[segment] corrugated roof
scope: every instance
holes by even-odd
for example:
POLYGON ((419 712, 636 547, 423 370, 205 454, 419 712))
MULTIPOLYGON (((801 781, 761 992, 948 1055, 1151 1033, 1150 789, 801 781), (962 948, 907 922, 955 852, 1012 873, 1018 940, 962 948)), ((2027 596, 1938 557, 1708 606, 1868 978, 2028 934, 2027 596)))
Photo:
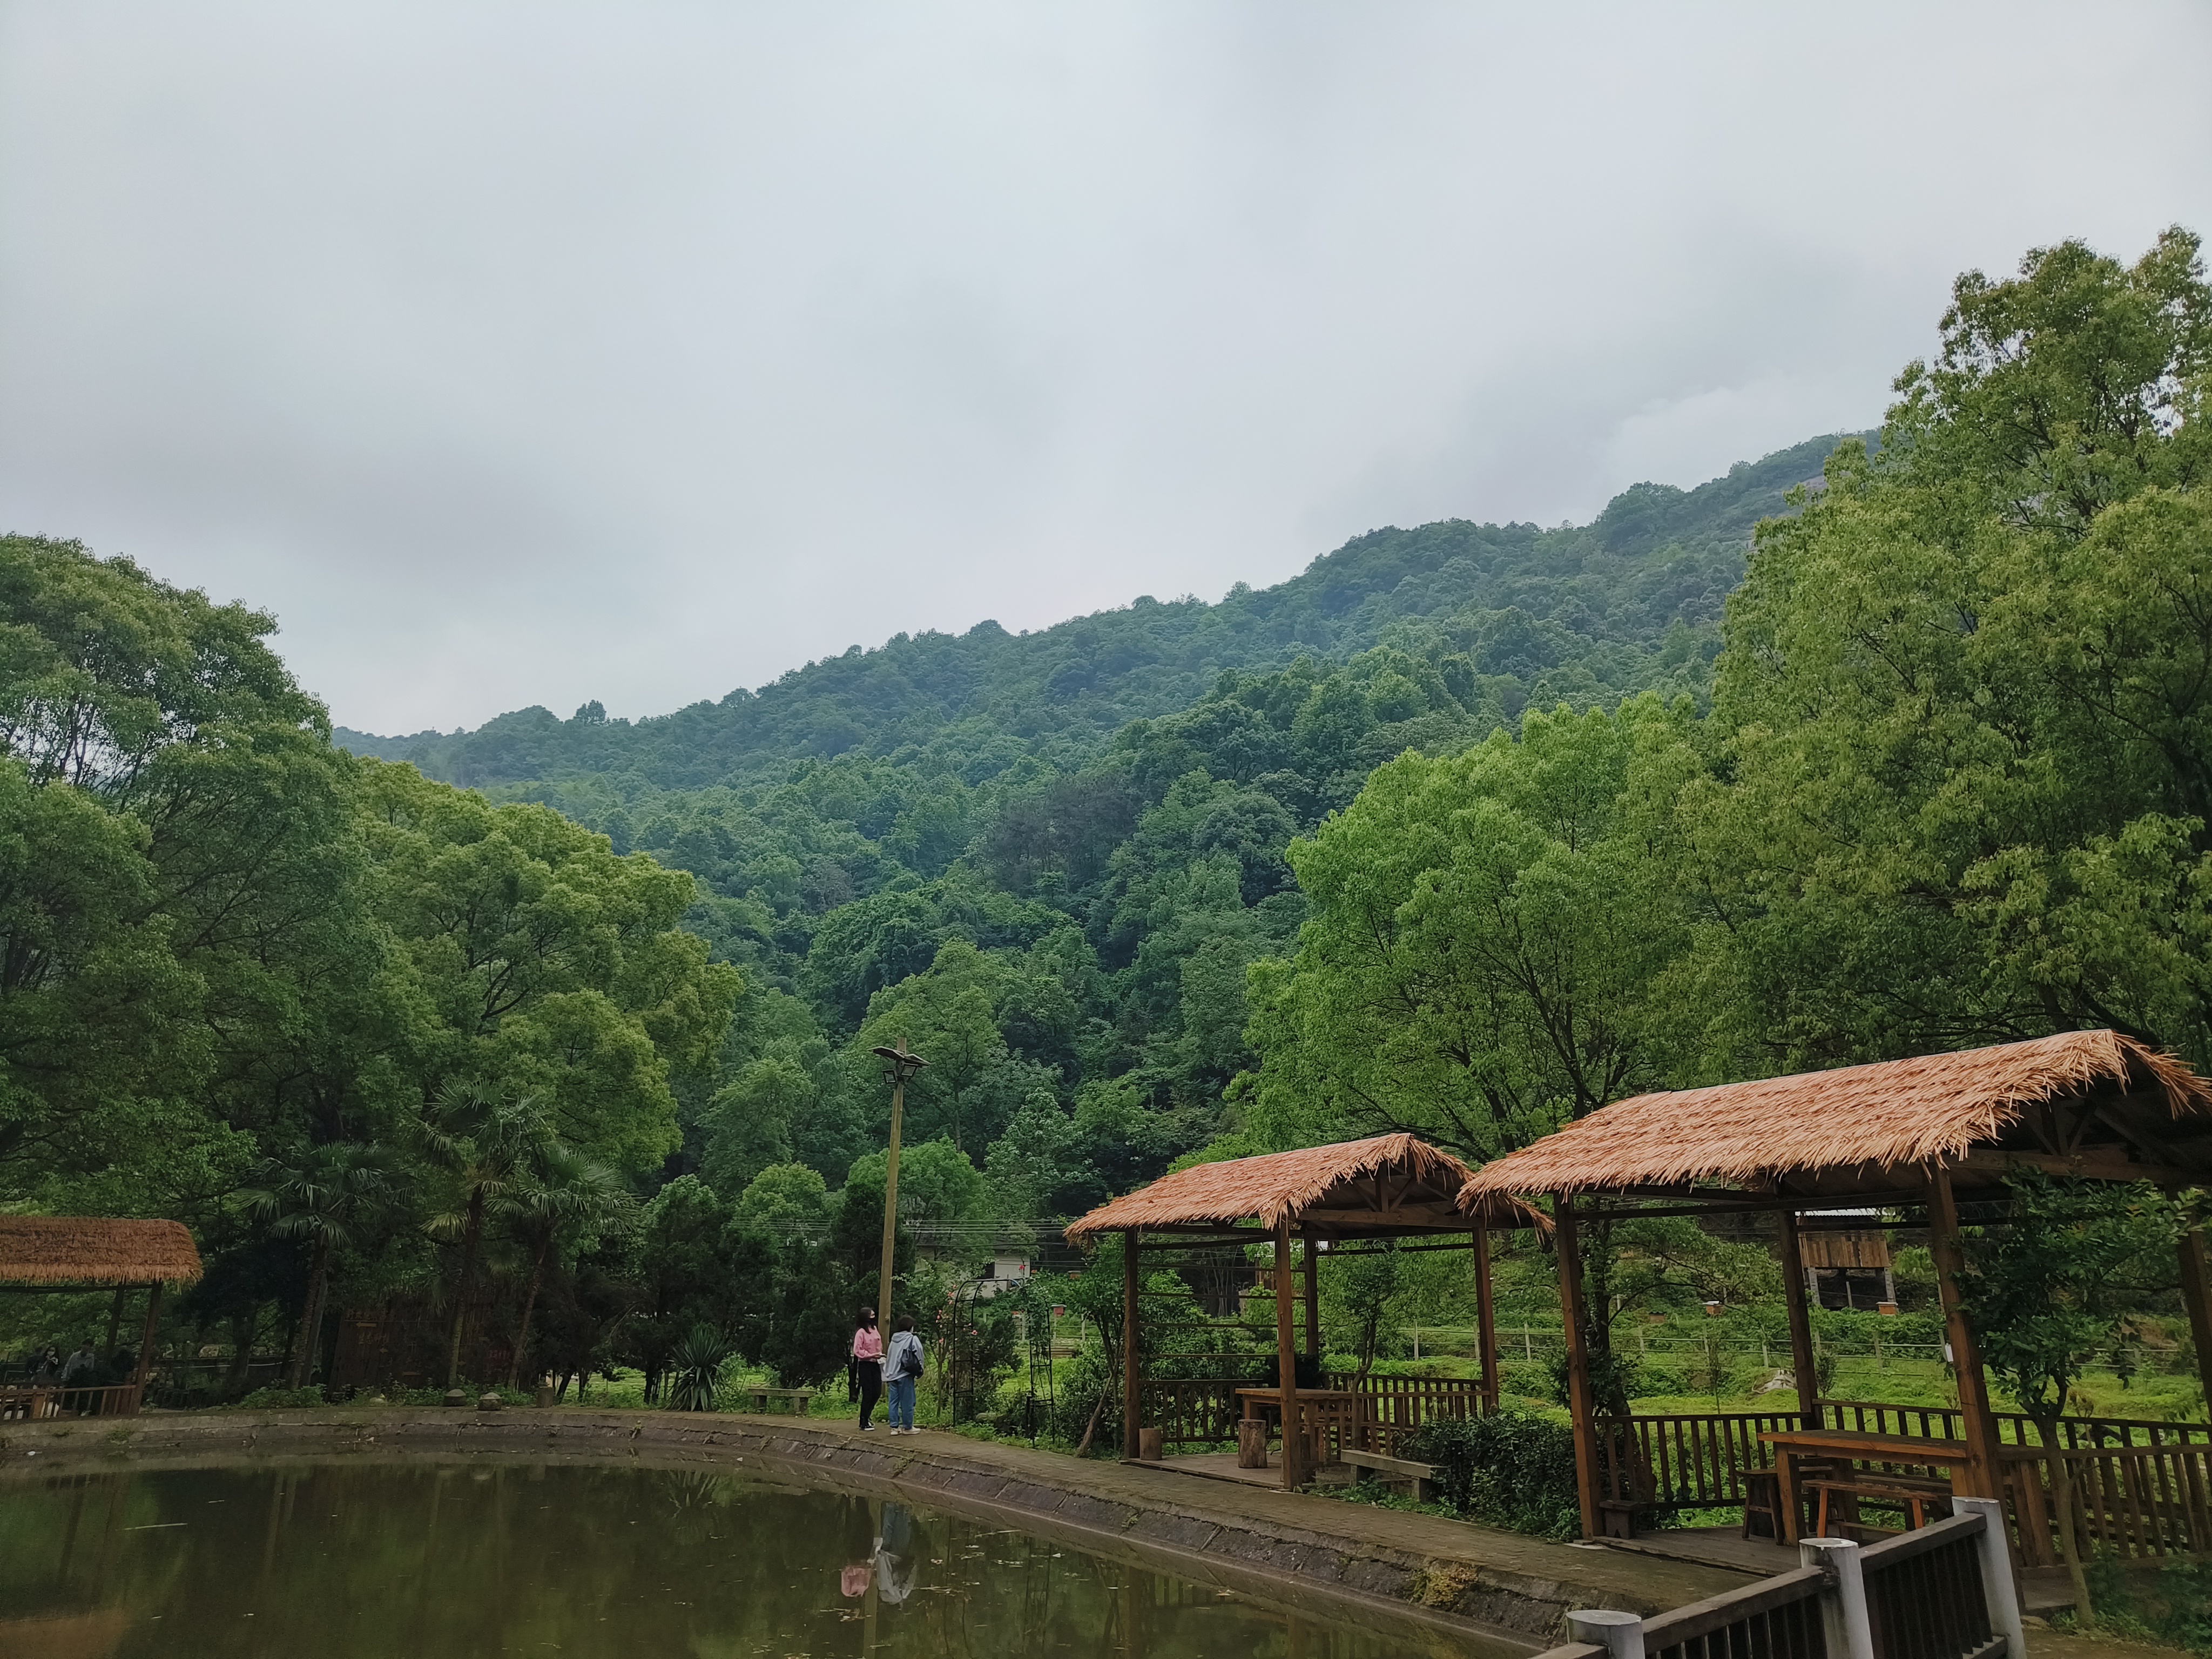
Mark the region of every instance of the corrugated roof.
POLYGON ((1471 1175, 1462 1196, 1745 1182, 1815 1170, 1869 1168, 1881 1171, 1961 1157, 1976 1146, 1992 1146, 2033 1104, 2111 1085, 2163 1103, 2173 1118, 2212 1112, 2212 1088, 2179 1060, 2110 1030, 2091 1030, 1996 1046, 1692 1090, 1647 1094, 1615 1103, 1471 1175))
POLYGON ((85 1218, 0 1216, 0 1283, 104 1285, 198 1281, 202 1276, 202 1261, 188 1229, 176 1221, 85 1218))
POLYGON ((1352 1142, 1193 1166, 1109 1202, 1070 1224, 1065 1234, 1072 1241, 1109 1231, 1254 1220, 1271 1230, 1287 1214, 1294 1221, 1323 1209, 1340 1212, 1370 1201, 1369 1192, 1353 1185, 1382 1177, 1374 1212, 1387 1219, 1391 1205, 1405 1206, 1405 1231, 1472 1230, 1480 1215, 1510 1226, 1548 1226, 1546 1217, 1509 1198, 1462 1205, 1457 1196, 1471 1172, 1462 1162, 1407 1133, 1393 1133, 1352 1142))

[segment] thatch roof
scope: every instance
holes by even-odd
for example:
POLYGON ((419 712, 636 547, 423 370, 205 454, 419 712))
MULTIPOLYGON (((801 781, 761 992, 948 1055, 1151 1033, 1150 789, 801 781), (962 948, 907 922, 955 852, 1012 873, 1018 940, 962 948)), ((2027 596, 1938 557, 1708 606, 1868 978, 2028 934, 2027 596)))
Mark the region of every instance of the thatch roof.
POLYGON ((1462 1203, 1459 1194, 1472 1171, 1462 1162, 1409 1134, 1396 1133, 1353 1142, 1193 1166, 1097 1208, 1066 1229, 1071 1242, 1117 1230, 1231 1225, 1251 1220, 1271 1231, 1287 1215, 1297 1229, 1313 1237, 1384 1237, 1400 1233, 1471 1231, 1478 1224, 1546 1227, 1548 1219, 1510 1196, 1462 1203))
POLYGON ((2189 1172, 2212 1171, 2212 1087, 2175 1059, 2110 1030, 2087 1030, 1985 1048, 1687 1091, 1648 1094, 1615 1103, 1472 1175, 1463 1194, 1666 1189, 1708 1185, 1836 1194, 1894 1189, 1931 1160, 1979 1177, 1999 1179, 2006 1158, 2120 1177, 2156 1165, 2189 1172))
POLYGON ((0 1216, 0 1283, 101 1285, 198 1281, 202 1276, 202 1261, 188 1229, 176 1221, 53 1217, 0 1216))

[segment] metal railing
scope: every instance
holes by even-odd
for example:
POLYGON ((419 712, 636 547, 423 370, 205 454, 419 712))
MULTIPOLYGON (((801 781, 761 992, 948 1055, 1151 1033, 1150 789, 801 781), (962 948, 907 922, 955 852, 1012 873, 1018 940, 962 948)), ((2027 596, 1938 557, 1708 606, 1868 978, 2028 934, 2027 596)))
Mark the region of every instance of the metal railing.
POLYGON ((1994 1499, 1962 1498, 1960 1515, 1869 1548, 1839 1538, 1805 1540, 1799 1569, 1648 1620, 1613 1610, 1582 1610, 1565 1616, 1571 1641, 1547 1651, 1540 1659, 2027 1659, 2020 1611, 2003 1540, 2002 1509, 1994 1499))

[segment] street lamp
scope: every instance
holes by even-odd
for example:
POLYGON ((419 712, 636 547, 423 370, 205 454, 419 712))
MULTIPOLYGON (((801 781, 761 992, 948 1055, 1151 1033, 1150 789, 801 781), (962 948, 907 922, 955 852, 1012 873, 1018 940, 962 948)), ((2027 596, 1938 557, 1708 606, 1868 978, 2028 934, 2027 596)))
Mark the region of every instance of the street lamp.
POLYGON ((875 1047, 873 1054, 886 1062, 892 1082, 893 1092, 888 1156, 878 1305, 878 1329, 887 1333, 890 1328, 890 1301, 894 1256, 898 1172, 904 1087, 908 1078, 926 1066, 927 1061, 906 1050, 902 1035, 895 1047, 875 1047))

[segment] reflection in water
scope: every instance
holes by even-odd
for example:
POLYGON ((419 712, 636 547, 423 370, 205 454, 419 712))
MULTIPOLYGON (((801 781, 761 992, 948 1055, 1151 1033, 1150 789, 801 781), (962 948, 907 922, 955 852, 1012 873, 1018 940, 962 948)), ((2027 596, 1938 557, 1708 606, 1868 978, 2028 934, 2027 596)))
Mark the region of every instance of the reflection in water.
POLYGON ((1283 1614, 1019 1533, 873 1500, 708 1474, 478 1463, 458 1466, 335 1466, 106 1474, 8 1486, 0 1499, 0 1653, 71 1659, 107 1656, 445 1659, 446 1655, 667 1656, 667 1659, 871 1659, 871 1656, 1068 1656, 1073 1659, 1376 1659, 1407 1643, 1283 1614))

